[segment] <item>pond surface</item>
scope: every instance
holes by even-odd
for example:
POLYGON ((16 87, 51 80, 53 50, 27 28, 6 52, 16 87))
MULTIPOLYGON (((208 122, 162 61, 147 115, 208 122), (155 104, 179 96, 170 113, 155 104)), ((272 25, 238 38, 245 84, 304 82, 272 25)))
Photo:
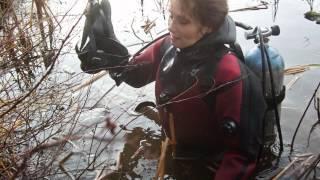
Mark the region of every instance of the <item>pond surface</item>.
MULTIPOLYGON (((123 84, 115 89, 98 104, 97 108, 84 112, 82 116, 82 123, 86 124, 87 122, 100 121, 107 114, 117 121, 117 125, 124 125, 132 121, 118 136, 112 144, 105 145, 105 149, 101 148, 100 143, 95 143, 92 147, 86 148, 91 143, 83 140, 83 146, 85 150, 92 154, 92 149, 102 149, 100 156, 104 157, 97 160, 99 163, 104 164, 107 168, 101 169, 109 172, 118 168, 122 170, 108 176, 112 179, 151 179, 154 175, 157 164, 157 157, 160 152, 160 139, 161 135, 159 126, 146 118, 142 116, 135 117, 133 110, 138 103, 144 101, 154 101, 154 83, 139 89, 135 89, 123 84)), ((277 16, 273 22, 274 9, 271 4, 267 10, 234 12, 229 14, 236 20, 254 26, 268 27, 276 24, 280 26, 281 32, 278 37, 271 37, 269 44, 279 50, 285 61, 286 67, 291 67, 296 65, 315 64, 320 64, 320 26, 304 18, 304 13, 308 11, 309 7, 305 1, 297 0, 281 0, 278 6, 277 16)), ((287 89, 286 97, 282 104, 281 117, 281 124, 285 149, 282 158, 283 165, 288 161, 287 158, 292 137, 298 123, 313 93, 316 86, 320 80, 320 69, 313 68, 301 74, 285 76, 285 84, 291 83, 294 79, 298 79, 291 87, 287 89)), ((117 35, 122 42, 127 45, 133 44, 136 40, 129 30, 131 21, 128 14, 132 13, 140 15, 141 11, 135 11, 140 7, 138 1, 111 0, 114 23, 117 35), (126 6, 122 5, 126 2, 126 6)), ((306 148, 308 135, 311 127, 317 120, 317 116, 312 106, 311 106, 299 130, 295 143, 295 152, 309 152, 318 153, 320 146, 320 129, 316 129, 311 136, 310 146, 306 148)), ((109 77, 104 77, 93 84, 91 91, 89 105, 97 101, 114 83, 109 77)), ((245 40, 243 35, 244 31, 239 29, 238 34, 238 40, 245 52, 255 45, 252 41, 245 40)), ((80 72, 78 60, 73 56, 74 60, 65 65, 73 68, 75 72, 80 72)), ((158 32, 162 32, 165 23, 159 22, 158 32)), ((84 175, 85 178, 92 179, 95 175, 89 172, 84 175)), ((236 9, 236 1, 229 1, 234 4, 230 6, 236 9)), ((129 50, 134 51, 139 47, 134 47, 129 50)), ((145 10, 145 14, 149 11, 145 10)), ((75 163, 76 160, 70 162, 75 163)))
MULTIPOLYGON (((314 22, 306 20, 303 14, 309 10, 306 2, 287 0, 281 0, 278 9, 275 21, 272 20, 273 13, 272 8, 265 10, 231 13, 231 15, 236 21, 245 22, 252 25, 267 26, 271 26, 275 24, 280 26, 280 35, 276 37, 271 37, 269 44, 279 50, 284 59, 286 68, 298 65, 316 64, 320 64, 320 25, 318 25, 314 22)), ((293 76, 285 76, 285 84, 287 84, 294 79, 298 77, 298 80, 287 90, 285 99, 282 104, 282 111, 281 122, 285 143, 290 144, 293 133, 320 79, 320 69, 314 68, 304 73, 293 76)), ((306 145, 306 139, 310 130, 310 126, 318 119, 313 108, 310 108, 299 131, 296 141, 297 144, 306 145)), ((314 152, 318 152, 320 142, 317 137, 319 137, 319 132, 315 131, 312 139, 315 140, 307 150, 314 152)), ((244 40, 244 38, 240 33, 239 40, 245 51, 253 45, 252 42, 244 40)))

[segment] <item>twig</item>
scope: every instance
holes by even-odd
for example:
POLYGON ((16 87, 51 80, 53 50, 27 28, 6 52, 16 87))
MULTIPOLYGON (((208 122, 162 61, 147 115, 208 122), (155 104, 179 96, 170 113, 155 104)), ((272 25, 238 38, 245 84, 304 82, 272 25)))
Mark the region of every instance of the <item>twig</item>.
MULTIPOLYGON (((22 102, 34 92, 47 77, 51 72, 53 69, 62 49, 69 38, 74 29, 78 24, 81 20, 82 16, 81 16, 72 27, 64 40, 62 41, 61 46, 55 55, 52 63, 45 73, 41 78, 33 87, 29 92, 19 98, 17 98, 18 100, 8 109, 3 113, 0 115, 0 119, 2 118, 8 113, 16 108, 18 104, 22 102)), ((43 149, 49 148, 55 146, 60 145, 66 141, 67 140, 63 140, 61 143, 60 141, 48 144, 41 144, 32 149, 26 153, 24 154, 23 158, 22 163, 18 166, 17 171, 12 178, 13 179, 17 178, 20 173, 22 173, 23 169, 24 169, 29 158, 31 158, 33 154, 42 150, 43 149)))
POLYGON ((302 73, 301 75, 298 75, 293 78, 286 86, 286 87, 289 91, 291 88, 297 81, 299 79, 302 77, 302 73))
POLYGON ((97 74, 93 75, 93 77, 87 81, 78 86, 71 90, 74 92, 75 92, 86 87, 90 85, 101 78, 102 77, 106 75, 107 73, 108 75, 108 71, 105 71, 101 72, 97 74))
POLYGON ((13 180, 17 178, 17 177, 22 171, 26 165, 27 162, 33 155, 34 154, 45 149, 46 149, 57 146, 64 144, 70 139, 66 138, 64 139, 50 143, 47 143, 39 145, 30 150, 26 152, 23 156, 24 157, 22 163, 18 167, 16 172, 12 178, 11 179, 13 180))
POLYGON ((75 180, 75 178, 72 174, 65 170, 67 169, 64 168, 64 164, 69 158, 70 160, 71 155, 72 157, 74 153, 73 152, 69 152, 59 163, 59 167, 62 171, 64 173, 73 180, 75 180))
POLYGON ((173 147, 173 151, 175 154, 175 150, 176 140, 174 122, 173 116, 170 112, 169 117, 169 122, 170 134, 171 138, 170 140, 167 136, 164 142, 162 142, 161 153, 159 160, 158 166, 156 174, 156 180, 158 180, 158 178, 161 180, 165 179, 164 178, 165 168, 165 164, 167 149, 169 145, 172 145, 173 147))
POLYGON ((290 147, 290 153, 294 152, 293 151, 293 148, 296 135, 303 120, 306 114, 306 113, 310 106, 312 101, 314 98, 320 86, 320 82, 319 82, 311 98, 310 99, 308 104, 298 124, 293 136, 290 147))
POLYGON ((141 41, 143 42, 141 43, 146 43, 144 40, 137 35, 133 27, 134 20, 133 18, 131 25, 131 29, 135 37, 141 41))
POLYGON ((105 96, 111 92, 116 86, 116 84, 114 84, 107 92, 103 94, 97 102, 90 108, 89 109, 91 110, 95 108, 105 96))
MULTIPOLYGON (((96 153, 96 155, 92 161, 92 162, 88 164, 88 166, 83 170, 88 170, 89 168, 93 163, 94 162, 96 161, 97 157, 99 157, 104 151, 112 142, 122 131, 123 129, 121 128, 112 138, 107 141, 109 142, 105 145, 104 149, 103 147, 99 153, 96 153)), ((137 119, 138 119, 139 116, 136 117, 132 119, 127 123, 124 125, 127 126, 133 122, 137 119)), ((77 179, 78 179, 83 175, 84 171, 83 171, 78 175, 77 179)), ((97 167, 103 164, 105 162, 101 162, 103 163, 98 164, 97 167)))
POLYGON ((10 108, 0 115, 0 119, 4 117, 4 116, 15 108, 19 104, 34 92, 47 77, 51 72, 52 71, 57 60, 60 54, 60 53, 66 42, 70 37, 71 34, 76 26, 77 26, 81 19, 83 15, 81 15, 81 16, 72 27, 71 29, 64 40, 62 42, 60 47, 58 51, 53 58, 52 64, 50 66, 47 70, 45 74, 42 77, 33 87, 30 91, 23 96, 19 98, 18 99, 10 108))
POLYGON ((167 136, 165 140, 165 141, 162 142, 161 150, 161 154, 159 160, 157 171, 156 173, 155 180, 159 180, 158 179, 162 180, 164 179, 163 175, 164 177, 165 165, 165 161, 167 149, 169 145, 170 140, 167 136))
POLYGON ((277 180, 291 167, 294 163, 298 161, 298 158, 295 158, 294 160, 289 163, 291 164, 289 164, 280 172, 273 178, 271 179, 273 180, 277 180))

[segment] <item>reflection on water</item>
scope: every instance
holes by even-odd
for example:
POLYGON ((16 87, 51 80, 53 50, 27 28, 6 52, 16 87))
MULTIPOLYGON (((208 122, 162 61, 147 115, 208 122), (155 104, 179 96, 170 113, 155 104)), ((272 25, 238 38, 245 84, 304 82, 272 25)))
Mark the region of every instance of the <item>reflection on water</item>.
POLYGON ((272 6, 273 8, 273 21, 275 21, 278 10, 279 0, 274 0, 274 2, 272 6))
POLYGON ((133 129, 132 132, 125 134, 125 144, 123 150, 120 154, 117 164, 118 169, 114 172, 113 172, 108 175, 104 177, 107 179, 133 179, 137 178, 148 179, 152 179, 155 175, 156 170, 158 161, 158 158, 160 154, 160 144, 161 140, 159 135, 156 135, 154 131, 145 130, 139 127, 133 129))

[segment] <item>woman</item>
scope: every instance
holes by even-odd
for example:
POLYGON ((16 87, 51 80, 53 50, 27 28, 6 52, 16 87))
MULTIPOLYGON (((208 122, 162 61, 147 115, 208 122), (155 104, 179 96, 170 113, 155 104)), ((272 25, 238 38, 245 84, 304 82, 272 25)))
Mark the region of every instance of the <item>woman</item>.
POLYGON ((190 160, 205 162, 215 159, 220 159, 218 169, 213 175, 215 179, 247 179, 252 177, 257 164, 258 155, 262 145, 262 124, 265 107, 260 84, 254 74, 242 64, 234 54, 224 45, 235 41, 235 29, 234 22, 227 15, 228 9, 226 0, 171 0, 170 6, 169 35, 158 40, 142 52, 131 59, 128 64, 130 68, 113 70, 110 75, 119 84, 123 82, 138 88, 155 80, 155 87, 156 101, 165 135, 176 144, 173 158, 177 161, 190 160))
POLYGON ((261 146, 262 127, 262 120, 265 109, 264 101, 258 80, 223 44, 233 42, 235 38, 232 22, 227 16, 228 9, 226 0, 171 0, 170 6, 169 35, 159 40, 140 54, 134 57, 128 64, 139 66, 121 73, 121 76, 112 76, 117 82, 121 79, 133 87, 140 87, 156 80, 155 87, 157 104, 165 134, 172 139, 169 123, 169 115, 173 116, 176 147, 176 159, 203 159, 222 154, 221 163, 215 175, 215 179, 247 179, 252 176, 255 169, 259 150, 261 146))

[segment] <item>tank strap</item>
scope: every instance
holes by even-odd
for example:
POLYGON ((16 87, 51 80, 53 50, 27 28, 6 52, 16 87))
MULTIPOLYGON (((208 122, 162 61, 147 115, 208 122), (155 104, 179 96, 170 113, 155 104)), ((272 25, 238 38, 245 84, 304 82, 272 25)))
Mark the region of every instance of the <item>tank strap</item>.
POLYGON ((231 51, 235 53, 238 58, 244 63, 245 63, 245 60, 243 52, 241 47, 239 43, 235 42, 236 43, 229 44, 230 48, 231 51))
MULTIPOLYGON (((279 104, 284 100, 285 96, 286 89, 285 86, 283 86, 281 91, 280 91, 279 95, 276 95, 275 100, 276 100, 276 104, 279 104)), ((273 98, 271 97, 266 97, 265 99, 268 106, 268 109, 272 109, 274 108, 273 105, 273 98)))
MULTIPOLYGON (((217 70, 218 65, 222 57, 231 51, 230 48, 226 47, 224 44, 220 44, 215 47, 215 55, 214 55, 212 60, 215 62, 213 64, 214 68, 212 72, 210 72, 213 76, 217 70)), ((215 91, 210 93, 204 97, 203 98, 204 102, 210 107, 214 106, 213 102, 215 102, 216 95, 220 92, 221 92, 222 89, 226 89, 224 88, 223 88, 219 90, 219 92, 215 91)))

